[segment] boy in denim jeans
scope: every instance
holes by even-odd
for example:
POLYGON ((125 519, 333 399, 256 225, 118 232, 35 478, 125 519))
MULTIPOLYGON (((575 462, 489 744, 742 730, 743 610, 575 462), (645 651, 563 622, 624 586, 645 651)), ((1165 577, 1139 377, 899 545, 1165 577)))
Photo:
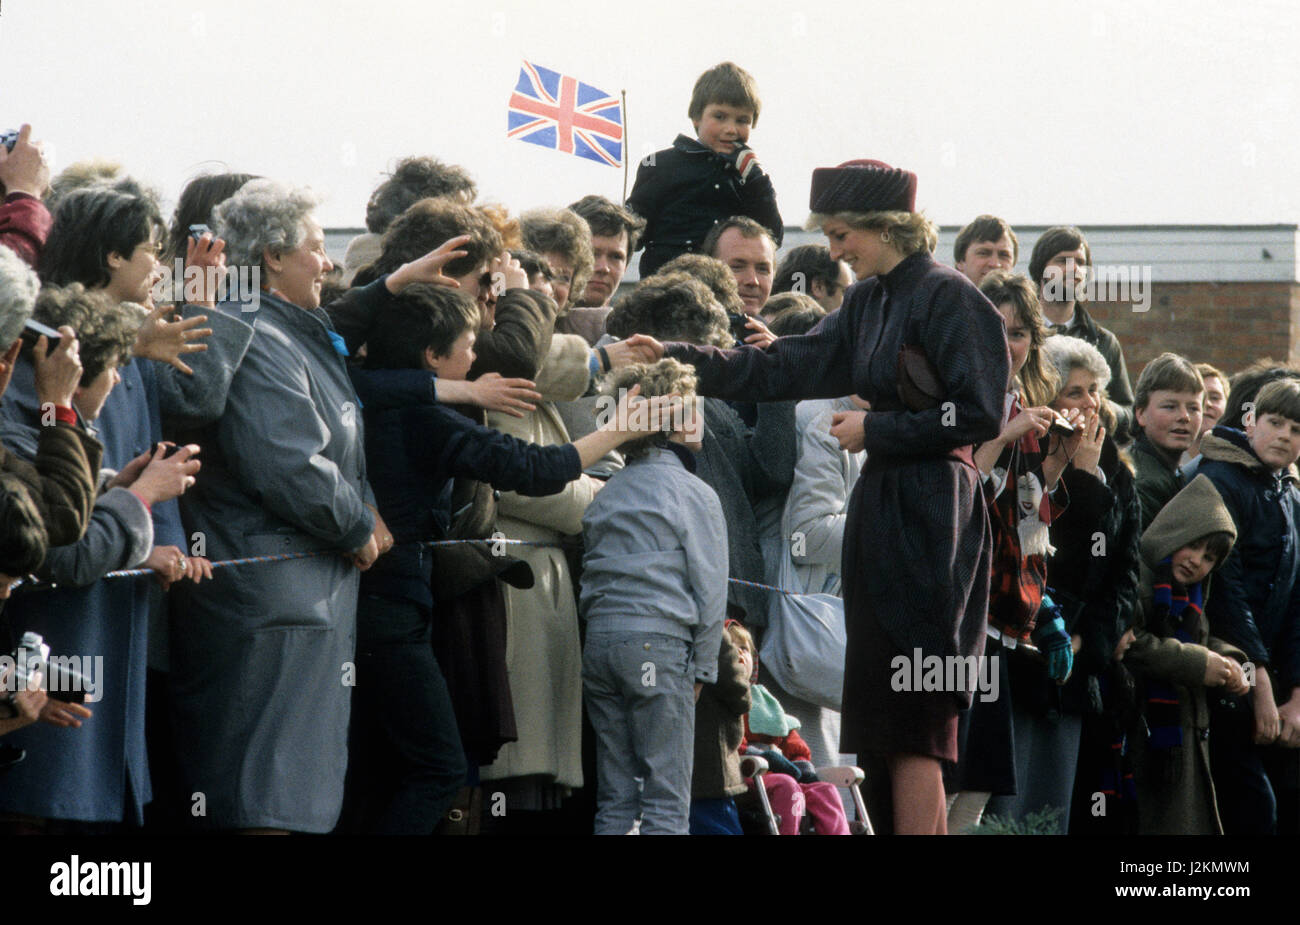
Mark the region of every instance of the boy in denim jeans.
POLYGON ((642 834, 687 834, 693 760, 695 700, 702 685, 716 680, 727 587, 726 529, 716 492, 694 475, 693 447, 697 449, 704 429, 694 397, 695 378, 689 368, 673 360, 628 366, 613 374, 605 394, 614 395, 639 383, 643 397, 674 394, 683 396, 682 411, 661 434, 625 444, 626 468, 614 474, 583 515, 585 551, 579 609, 588 626, 583 657, 584 696, 597 740, 597 797, 596 834, 627 834, 640 812, 642 834))

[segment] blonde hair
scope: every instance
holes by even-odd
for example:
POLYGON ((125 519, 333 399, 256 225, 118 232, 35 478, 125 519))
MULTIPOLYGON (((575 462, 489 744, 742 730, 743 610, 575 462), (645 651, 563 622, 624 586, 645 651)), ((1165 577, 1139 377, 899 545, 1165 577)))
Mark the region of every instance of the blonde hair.
POLYGON ((918 252, 934 253, 938 242, 938 229, 923 213, 902 211, 880 211, 858 212, 845 211, 832 213, 812 213, 805 225, 805 230, 816 231, 822 230, 828 221, 837 220, 859 230, 879 231, 884 235, 888 235, 887 242, 905 257, 918 252))
POLYGON ((725 625, 725 630, 733 643, 739 648, 744 648, 757 658, 757 648, 753 636, 744 625, 733 619, 725 625))

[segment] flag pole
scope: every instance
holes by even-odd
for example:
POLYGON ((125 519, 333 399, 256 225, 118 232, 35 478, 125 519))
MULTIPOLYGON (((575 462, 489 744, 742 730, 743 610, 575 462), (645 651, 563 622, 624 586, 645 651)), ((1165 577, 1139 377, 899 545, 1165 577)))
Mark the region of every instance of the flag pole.
POLYGON ((626 89, 620 91, 622 108, 624 141, 623 148, 624 171, 622 200, 620 200, 621 204, 625 204, 627 200, 627 193, 629 166, 629 146, 628 123, 626 103, 626 89))

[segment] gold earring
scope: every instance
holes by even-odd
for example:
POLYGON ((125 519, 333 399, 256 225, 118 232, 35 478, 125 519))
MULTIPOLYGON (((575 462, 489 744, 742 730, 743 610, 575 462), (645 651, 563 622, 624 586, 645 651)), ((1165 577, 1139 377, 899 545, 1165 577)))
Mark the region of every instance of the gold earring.
POLYGON ((890 243, 891 239, 890 233, 887 231, 881 232, 881 239, 882 243, 890 243))

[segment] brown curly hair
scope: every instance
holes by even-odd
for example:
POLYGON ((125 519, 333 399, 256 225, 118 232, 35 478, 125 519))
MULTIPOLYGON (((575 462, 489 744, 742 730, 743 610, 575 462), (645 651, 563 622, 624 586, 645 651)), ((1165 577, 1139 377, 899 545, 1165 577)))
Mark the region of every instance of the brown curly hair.
POLYGON ((744 314, 744 305, 739 294, 735 277, 725 263, 715 258, 701 254, 688 253, 680 255, 661 266, 656 274, 684 273, 698 279, 708 286, 717 300, 727 312, 735 314, 744 314))
POLYGON ((659 274, 646 278, 631 292, 617 301, 607 318, 606 329, 614 337, 622 339, 637 333, 647 334, 663 341, 680 341, 699 345, 734 346, 734 338, 731 334, 727 315, 705 284, 693 276, 683 273, 659 274))
POLYGON ((47 285, 39 292, 33 312, 33 318, 53 328, 67 325, 76 332, 83 371, 80 384, 88 387, 105 369, 123 366, 130 361, 139 326, 148 312, 143 306, 128 302, 118 302, 102 290, 87 290, 80 282, 64 286, 47 285))
POLYGON ((467 256, 450 261, 443 269, 445 275, 454 277, 461 276, 498 256, 504 248, 502 235, 491 217, 483 211, 445 197, 420 200, 393 222, 383 240, 381 255, 375 262, 358 273, 353 285, 362 285, 397 269, 404 264, 423 256, 449 239, 461 235, 470 235, 471 240, 458 249, 467 251, 467 256))
POLYGON ((477 192, 475 182, 464 168, 424 156, 412 156, 399 161, 392 174, 373 191, 366 209, 366 227, 372 233, 383 234, 396 219, 410 206, 421 199, 444 196, 455 198, 462 202, 472 202, 477 192))

